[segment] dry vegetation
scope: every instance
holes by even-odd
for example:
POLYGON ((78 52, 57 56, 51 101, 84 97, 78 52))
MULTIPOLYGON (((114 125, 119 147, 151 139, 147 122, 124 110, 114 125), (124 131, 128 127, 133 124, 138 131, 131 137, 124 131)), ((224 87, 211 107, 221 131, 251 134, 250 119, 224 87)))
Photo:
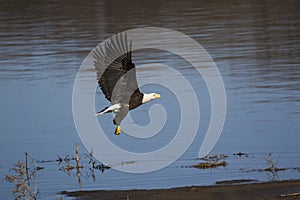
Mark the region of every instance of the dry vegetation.
POLYGON ((15 197, 15 200, 23 199, 28 200, 36 200, 38 192, 34 189, 35 183, 34 181, 35 175, 38 170, 38 168, 32 167, 34 168, 29 168, 28 163, 28 155, 29 154, 25 153, 26 159, 25 163, 21 161, 19 161, 15 164, 13 166, 10 170, 13 173, 9 175, 5 175, 5 180, 15 185, 15 187, 12 191, 15 197))

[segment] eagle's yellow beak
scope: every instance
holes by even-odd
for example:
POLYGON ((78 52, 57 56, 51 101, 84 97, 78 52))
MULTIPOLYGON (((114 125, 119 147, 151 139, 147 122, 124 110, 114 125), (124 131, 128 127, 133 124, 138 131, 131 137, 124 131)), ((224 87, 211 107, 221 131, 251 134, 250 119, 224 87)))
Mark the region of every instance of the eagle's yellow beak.
POLYGON ((155 98, 161 98, 161 95, 159 94, 155 94, 155 98))

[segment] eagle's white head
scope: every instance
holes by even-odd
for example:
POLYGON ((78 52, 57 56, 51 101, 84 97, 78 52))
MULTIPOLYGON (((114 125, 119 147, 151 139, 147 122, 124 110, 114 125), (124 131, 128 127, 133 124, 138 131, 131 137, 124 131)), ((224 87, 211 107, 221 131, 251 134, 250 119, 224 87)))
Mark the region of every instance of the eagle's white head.
POLYGON ((145 103, 158 98, 161 98, 160 94, 155 93, 151 93, 147 94, 144 93, 142 101, 142 103, 145 103))

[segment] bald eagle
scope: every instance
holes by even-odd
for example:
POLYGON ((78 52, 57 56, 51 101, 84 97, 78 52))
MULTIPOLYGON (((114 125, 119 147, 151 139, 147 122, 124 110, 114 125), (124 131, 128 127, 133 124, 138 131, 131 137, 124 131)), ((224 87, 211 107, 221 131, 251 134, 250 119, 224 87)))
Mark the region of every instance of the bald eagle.
POLYGON ((150 94, 143 93, 139 90, 136 78, 136 69, 134 64, 132 61, 132 41, 128 42, 127 39, 127 34, 118 33, 104 43, 103 47, 101 46, 96 47, 93 52, 94 64, 97 74, 98 83, 106 99, 110 100, 111 105, 96 113, 95 116, 99 116, 108 113, 113 112, 115 115, 113 122, 116 125, 115 134, 118 135, 122 132, 120 126, 121 122, 126 116, 129 111, 136 108, 145 103, 161 97, 158 93, 148 93, 150 94))

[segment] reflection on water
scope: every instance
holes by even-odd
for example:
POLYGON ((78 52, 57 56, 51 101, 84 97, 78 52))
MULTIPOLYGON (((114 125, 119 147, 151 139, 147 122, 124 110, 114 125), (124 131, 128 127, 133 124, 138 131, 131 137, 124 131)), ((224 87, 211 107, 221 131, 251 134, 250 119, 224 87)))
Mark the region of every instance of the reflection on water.
MULTIPOLYGON (((300 21, 299 2, 295 0, 279 1, 222 1, 129 1, 104 1, 41 2, 35 1, 0 1, 0 23, 0 81, 1 95, 0 102, 1 110, 0 131, 0 176, 4 175, 13 163, 22 157, 26 151, 41 159, 51 159, 60 154, 68 154, 75 144, 80 142, 73 124, 71 107, 72 87, 76 72, 84 58, 99 42, 113 34, 127 29, 148 26, 154 26, 175 29, 192 37, 205 47, 217 64, 224 80, 228 99, 228 107, 227 120, 221 137, 213 151, 219 153, 233 153, 239 151, 258 153, 263 152, 272 152, 280 157, 279 162, 285 167, 293 167, 299 164, 298 154, 300 101, 300 68, 299 25, 300 21)), ((247 173, 233 173, 230 169, 213 173, 175 167, 196 157, 199 143, 195 142, 184 156, 173 165, 159 172, 138 176, 111 171, 98 177, 105 181, 87 182, 83 189, 109 188, 166 187, 195 184, 210 184, 217 180, 228 179, 229 177, 250 178, 247 173)), ((138 65, 154 62, 170 65, 199 84, 205 93, 206 89, 203 82, 193 79, 193 73, 185 62, 174 56, 158 51, 144 51, 133 55, 138 65)), ((63 176, 41 173, 39 186, 43 195, 51 195, 60 190, 79 189, 75 182, 63 176), (56 185, 57 179, 69 186, 56 185)), ((11 186, 1 182, 0 196, 10 197, 11 186)), ((138 76, 143 77, 159 75, 159 69, 146 69, 138 76)), ((281 173, 280 179, 299 178, 299 173, 281 173)), ((203 107, 203 123, 207 124, 209 108, 203 107)), ((266 180, 265 176, 250 174, 261 180, 266 180)), ((202 141, 203 127, 196 141, 202 141)), ((144 107, 138 112, 145 112, 149 107, 144 107)), ((100 102, 104 105, 108 102, 100 102)))

